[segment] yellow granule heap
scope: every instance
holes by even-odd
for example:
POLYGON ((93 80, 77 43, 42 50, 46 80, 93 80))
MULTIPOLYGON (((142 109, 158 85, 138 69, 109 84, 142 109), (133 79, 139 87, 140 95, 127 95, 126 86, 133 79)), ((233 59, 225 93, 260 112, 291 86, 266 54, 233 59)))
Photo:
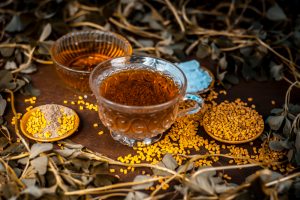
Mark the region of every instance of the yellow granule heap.
MULTIPOLYGON (((284 158, 285 152, 277 152, 270 150, 266 142, 263 143, 260 148, 253 147, 251 151, 238 145, 226 145, 222 143, 218 143, 208 136, 208 140, 201 136, 208 135, 204 132, 200 132, 199 129, 203 122, 203 114, 218 104, 213 100, 217 98, 218 94, 212 91, 206 98, 206 103, 204 108, 198 113, 180 118, 174 123, 169 131, 160 141, 148 146, 138 143, 137 147, 134 147, 135 152, 134 156, 130 154, 123 157, 122 156, 118 157, 118 160, 124 163, 131 164, 147 162, 155 164, 162 160, 163 156, 167 153, 171 153, 180 166, 182 164, 188 159, 187 156, 192 154, 203 155, 216 155, 197 160, 194 164, 195 167, 207 166, 211 166, 220 159, 216 154, 222 154, 228 156, 237 157, 234 159, 227 159, 229 164, 243 164, 250 163, 251 161, 263 162, 274 161, 278 161, 284 158)), ((293 170, 293 167, 284 165, 277 165, 274 163, 267 166, 281 170, 281 172, 293 170)), ((253 143, 249 144, 253 146, 253 143)), ((122 171, 124 173, 123 168, 122 171)))
POLYGON ((253 108, 247 107, 247 103, 242 102, 239 98, 234 102, 230 102, 226 101, 216 106, 213 106, 209 112, 204 116, 203 121, 204 126, 206 131, 211 134, 217 139, 219 139, 230 142, 235 141, 243 141, 248 140, 256 136, 262 132, 264 128, 264 122, 261 115, 258 114, 253 108))
POLYGON ((31 116, 29 117, 27 122, 26 124, 26 128, 27 132, 33 135, 40 132, 46 127, 47 123, 44 115, 41 111, 40 109, 35 110, 37 111, 32 112, 31 116))

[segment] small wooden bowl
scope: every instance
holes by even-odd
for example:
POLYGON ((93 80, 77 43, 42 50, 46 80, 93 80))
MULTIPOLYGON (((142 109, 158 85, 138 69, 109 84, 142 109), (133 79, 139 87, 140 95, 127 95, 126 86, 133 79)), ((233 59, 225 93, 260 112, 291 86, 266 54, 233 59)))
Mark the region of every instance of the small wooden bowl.
POLYGON ((52 142, 56 141, 61 140, 70 136, 71 135, 78 129, 80 120, 79 117, 75 111, 70 108, 61 105, 53 104, 48 104, 44 105, 43 105, 36 107, 25 113, 20 121, 20 126, 21 130, 25 136, 33 140, 43 142, 52 142), (75 117, 75 119, 74 128, 66 133, 66 134, 56 137, 50 138, 44 138, 36 137, 33 135, 27 132, 26 127, 27 122, 32 113, 38 109, 40 109, 44 106, 47 106, 45 105, 55 105, 60 107, 58 108, 62 108, 67 109, 72 111, 75 117))
MULTIPOLYGON (((204 123, 203 127, 206 133, 214 139, 221 142, 229 144, 241 144, 250 142, 258 138, 263 132, 264 128, 259 132, 257 132, 257 134, 253 137, 246 140, 234 141, 225 140, 216 136, 212 133, 208 131, 206 123, 205 125, 204 123)), ((205 114, 206 115, 208 115, 210 111, 205 114)), ((263 120, 262 118, 261 120, 263 120)))

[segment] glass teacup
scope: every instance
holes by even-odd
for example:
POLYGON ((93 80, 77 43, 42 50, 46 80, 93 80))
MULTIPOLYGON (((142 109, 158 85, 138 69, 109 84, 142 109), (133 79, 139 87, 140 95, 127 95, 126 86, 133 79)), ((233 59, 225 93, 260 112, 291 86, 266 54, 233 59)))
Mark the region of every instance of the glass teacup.
POLYGON ((91 89, 97 100, 100 120, 110 131, 113 139, 130 146, 135 146, 137 142, 141 142, 147 145, 159 140, 162 135, 175 121, 177 117, 198 112, 202 107, 204 102, 202 98, 196 94, 186 93, 187 84, 187 80, 183 72, 175 65, 165 60, 157 58, 144 56, 129 56, 114 58, 100 63, 92 72, 89 79, 91 89), (178 89, 178 91, 172 98, 165 102, 153 105, 147 105, 143 106, 139 105, 127 105, 106 99, 100 89, 103 82, 113 75, 122 72, 128 71, 129 70, 133 71, 144 70, 148 70, 155 72, 172 80, 178 89), (195 106, 191 108, 183 110, 178 110, 180 102, 190 100, 195 102, 195 106))

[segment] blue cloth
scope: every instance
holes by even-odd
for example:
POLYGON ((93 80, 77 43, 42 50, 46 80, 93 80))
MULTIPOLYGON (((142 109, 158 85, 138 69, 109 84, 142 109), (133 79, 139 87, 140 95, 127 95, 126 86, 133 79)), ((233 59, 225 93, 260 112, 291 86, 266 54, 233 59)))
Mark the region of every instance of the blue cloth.
POLYGON ((200 92, 208 88, 212 81, 212 78, 208 72, 202 68, 201 69, 200 63, 196 60, 190 60, 190 61, 178 63, 178 67, 183 71, 187 79, 187 92, 195 93, 196 92, 200 92))

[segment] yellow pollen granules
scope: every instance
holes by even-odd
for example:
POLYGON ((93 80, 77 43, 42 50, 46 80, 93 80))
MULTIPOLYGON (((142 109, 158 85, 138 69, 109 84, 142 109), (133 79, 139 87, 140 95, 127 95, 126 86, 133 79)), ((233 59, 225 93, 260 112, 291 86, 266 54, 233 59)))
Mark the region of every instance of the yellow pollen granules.
POLYGON ((15 115, 12 119, 11 122, 12 125, 15 125, 18 118, 19 119, 20 119, 22 115, 22 113, 17 113, 17 119, 16 119, 15 115))
POLYGON ((35 96, 24 100, 25 103, 35 104, 37 99, 35 96))
POLYGON ((26 131, 31 134, 33 135, 38 133, 42 131, 46 126, 46 120, 44 115, 41 111, 40 109, 36 109, 36 111, 32 112, 30 117, 29 117, 27 122, 26 125, 26 131))
POLYGON ((222 141, 227 142, 233 142, 246 141, 250 139, 254 138, 259 135, 263 131, 264 127, 264 122, 261 115, 260 115, 253 109, 245 106, 248 105, 239 99, 234 102, 228 103, 230 102, 226 101, 216 106, 212 107, 210 111, 204 116, 203 120, 203 124, 206 131, 213 137, 222 141))
POLYGON ((75 123, 75 115, 69 115, 63 114, 61 118, 58 118, 58 122, 60 123, 60 127, 59 127, 57 132, 60 136, 65 134, 69 132, 70 130, 74 129, 75 123))

